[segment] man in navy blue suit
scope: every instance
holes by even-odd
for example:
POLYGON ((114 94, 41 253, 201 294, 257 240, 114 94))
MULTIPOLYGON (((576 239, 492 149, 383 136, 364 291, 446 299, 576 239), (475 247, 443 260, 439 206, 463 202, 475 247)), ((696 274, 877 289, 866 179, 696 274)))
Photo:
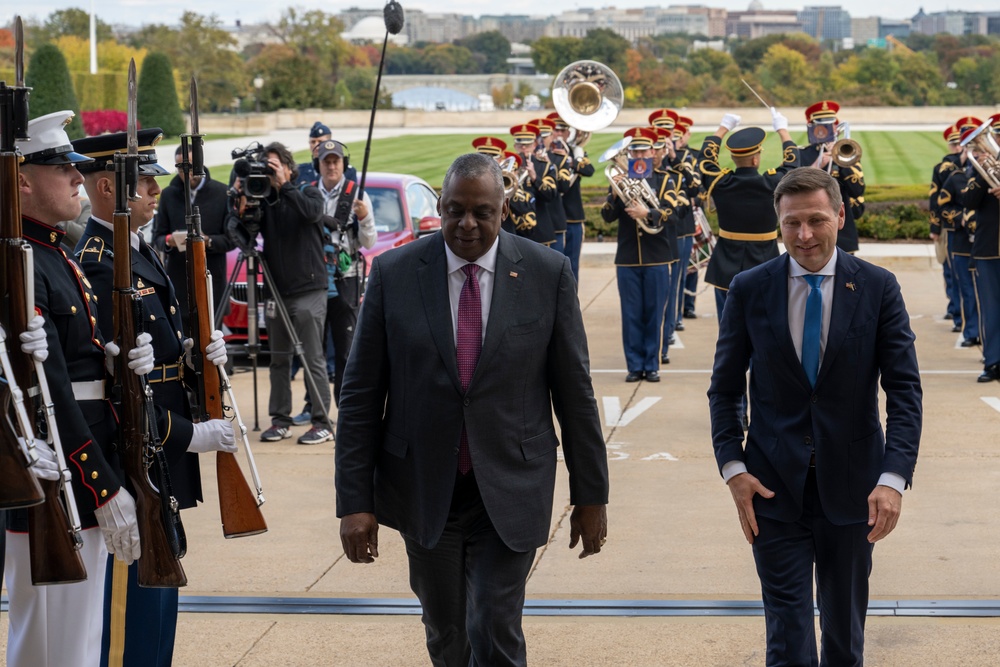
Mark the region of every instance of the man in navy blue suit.
POLYGON ((856 666, 863 665, 864 631, 873 544, 893 531, 900 513, 903 491, 910 486, 921 434, 922 394, 912 331, 897 281, 891 273, 837 249, 837 232, 844 225, 845 211, 837 182, 821 169, 799 168, 788 173, 774 191, 774 201, 786 254, 735 276, 724 308, 709 393, 713 443, 717 462, 734 498, 743 532, 752 546, 762 590, 767 628, 767 665, 856 666), (740 409, 750 363, 750 422, 744 449, 740 409), (817 657, 812 594, 814 564, 822 643, 817 657), (878 384, 886 394, 886 420, 884 433, 879 413, 878 384))

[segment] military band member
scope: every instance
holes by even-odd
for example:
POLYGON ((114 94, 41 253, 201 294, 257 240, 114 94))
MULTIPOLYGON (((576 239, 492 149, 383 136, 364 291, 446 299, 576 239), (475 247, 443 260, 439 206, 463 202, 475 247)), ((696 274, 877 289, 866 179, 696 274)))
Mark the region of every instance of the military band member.
MULTIPOLYGON (((109 550, 128 563, 140 555, 135 502, 123 486, 124 474, 115 448, 116 420, 107 396, 112 383, 108 368, 117 346, 105 344, 96 316, 97 295, 79 267, 60 246, 64 232, 56 227, 59 222, 76 217, 80 211, 79 185, 84 181, 77 167, 90 159, 75 152, 64 129, 75 114, 63 110, 32 120, 28 125, 29 141, 16 143, 23 158, 18 184, 24 237, 33 249, 35 309, 44 319, 48 355, 44 362, 55 409, 56 420, 82 525, 82 558, 89 578, 81 583, 42 586, 31 586, 27 515, 22 509, 10 514, 6 576, 9 604, 6 664, 10 667, 98 667, 101 661, 102 607, 104 596, 105 568, 109 550)), ((139 375, 152 367, 152 348, 138 341, 128 363, 139 375)))
POLYGON ((829 99, 815 103, 805 110, 807 128, 812 142, 809 146, 800 147, 800 165, 811 166, 827 170, 838 182, 845 207, 845 223, 838 233, 837 245, 846 252, 855 253, 858 249, 858 234, 855 220, 863 214, 865 185, 862 165, 859 161, 848 167, 840 167, 833 161, 831 150, 837 139, 839 104, 829 99))
POLYGON ((943 133, 952 151, 935 169, 932 194, 938 182, 937 192, 931 196, 932 235, 936 219, 938 232, 947 242, 946 267, 950 268, 951 289, 956 300, 957 320, 958 324, 953 331, 963 333, 962 347, 972 347, 980 344, 979 317, 970 263, 973 237, 971 232, 975 227, 975 211, 965 209, 962 203, 962 192, 968 186, 967 159, 959 144, 961 130, 954 124, 943 133))
POLYGON ((713 202, 718 213, 719 237, 706 271, 705 281, 715 287, 717 317, 721 319, 729 284, 738 273, 778 256, 777 221, 773 203, 773 191, 785 173, 799 166, 799 153, 787 130, 787 118, 772 108, 773 125, 783 143, 783 159, 780 165, 763 173, 759 171, 762 145, 767 133, 759 128, 745 128, 730 135, 726 143, 736 167, 734 171, 719 165, 719 149, 722 139, 739 124, 740 116, 726 113, 716 132, 706 138, 702 146, 699 169, 708 199, 713 202))
POLYGON ((581 192, 581 178, 593 176, 595 169, 582 145, 569 145, 570 126, 555 111, 547 117, 555 123, 553 135, 565 148, 553 147, 553 153, 560 156, 565 149, 571 154, 557 173, 557 183, 565 177, 568 187, 563 193, 562 200, 566 218, 567 228, 563 252, 570 260, 574 276, 579 284, 579 263, 584 235, 585 216, 581 192))
MULTIPOLYGON (((213 451, 236 452, 231 422, 219 419, 193 424, 184 381, 185 347, 180 314, 173 285, 155 252, 136 232, 153 218, 159 187, 154 177, 169 173, 157 163, 155 147, 163 135, 158 127, 138 131, 139 163, 138 201, 131 202, 132 284, 141 297, 145 322, 138 323, 152 338, 155 366, 146 376, 156 404, 156 420, 170 471, 174 494, 181 509, 194 507, 202 498, 198 453, 213 451)), ((105 602, 104 664, 112 664, 119 655, 125 667, 170 666, 176 629, 178 595, 177 588, 139 588, 136 577, 138 566, 109 558, 105 602)), ((113 273, 114 255, 113 220, 116 204, 116 186, 113 169, 113 153, 127 151, 127 133, 115 133, 75 140, 74 150, 94 160, 82 165, 84 184, 92 204, 92 216, 77 247, 77 257, 98 298, 96 310, 98 324, 105 332, 113 332, 113 273)), ((206 353, 207 361, 224 365, 226 356, 221 332, 214 332, 206 353)))
MULTIPOLYGON (((681 247, 679 236, 679 226, 684 215, 679 208, 677 218, 667 220, 662 234, 668 235, 673 256, 679 260, 670 264, 669 269, 668 290, 662 326, 660 361, 661 365, 669 363, 668 349, 675 341, 676 319, 673 315, 677 307, 677 297, 682 275, 686 271, 687 261, 681 247)), ((657 161, 655 155, 660 154, 659 164, 653 169, 660 174, 661 182, 660 187, 683 188, 683 174, 675 165, 676 155, 674 150, 671 129, 653 126, 649 128, 656 136, 653 145, 654 165, 657 161)), ((683 209, 688 212, 691 208, 687 206, 683 209)))
MULTIPOLYGON (((509 215, 502 223, 507 231, 523 236, 528 235, 537 223, 534 196, 518 183, 508 200, 509 215)), ((514 176, 519 177, 523 163, 522 157, 516 153, 506 150, 503 156, 504 160, 511 160, 515 166, 514 170, 514 176)))
POLYGON ((560 143, 555 132, 555 122, 548 118, 539 118, 528 121, 539 128, 539 142, 536 149, 539 158, 551 165, 551 171, 556 183, 557 196, 546 205, 548 214, 551 218, 555 235, 555 242, 550 246, 560 253, 564 252, 567 227, 567 218, 562 198, 569 189, 571 180, 571 173, 567 162, 571 160, 564 148, 555 149, 560 143))
MULTIPOLYGON (((976 212, 972 257, 975 265, 974 280, 980 318, 980 336, 983 349, 984 371, 978 378, 979 383, 1000 380, 1000 186, 993 186, 974 168, 969 173, 968 183, 962 194, 963 204, 967 210, 976 212)), ((967 145, 969 159, 997 161, 996 156, 984 155, 967 145)), ((974 127, 963 131, 963 139, 973 132, 974 127)))
MULTIPOLYGON (((690 187, 685 186, 691 205, 691 214, 694 219, 696 209, 700 211, 704 209, 704 189, 701 183, 701 176, 697 166, 699 159, 698 151, 692 149, 689 144, 691 134, 690 130, 694 121, 690 117, 678 116, 673 132, 675 150, 680 159, 691 166, 691 182, 690 187)), ((678 330, 683 330, 683 319, 696 319, 695 304, 698 287, 699 275, 697 269, 691 270, 690 266, 685 276, 682 291, 683 299, 679 306, 678 330)), ((695 242, 692 236, 692 249, 695 242)))
MULTIPOLYGON (((529 208, 532 212, 532 219, 534 207, 529 195, 523 191, 520 187, 516 187, 510 196, 508 202, 509 214, 501 223, 501 227, 506 231, 513 234, 518 234, 518 224, 525 224, 523 216, 529 208), (515 222, 516 218, 521 222, 515 222)), ((472 141, 473 148, 478 152, 493 157, 503 168, 508 158, 516 164, 512 176, 516 178, 521 162, 520 157, 507 150, 507 143, 493 136, 481 136, 472 141)))
POLYGON ((538 126, 531 124, 522 124, 511 127, 510 132, 513 137, 516 151, 521 157, 527 176, 521 186, 534 200, 535 208, 535 225, 524 232, 525 237, 547 246, 551 246, 557 241, 551 211, 557 205, 562 212, 562 206, 557 188, 554 166, 546 159, 540 159, 535 152, 538 144, 539 130, 538 126))
MULTIPOLYGON (((638 222, 644 219, 646 228, 665 228, 669 222, 674 225, 688 203, 678 184, 665 174, 652 170, 649 163, 646 167, 650 176, 644 179, 655 195, 661 195, 655 205, 638 197, 627 203, 610 190, 601 212, 604 221, 618 221, 617 248, 615 259, 621 308, 623 346, 627 368, 626 382, 636 382, 643 379, 652 382, 659 382, 659 357, 662 321, 669 288, 669 265, 677 261, 667 230, 652 234, 638 222)), ((628 150, 635 160, 651 162, 655 132, 644 127, 630 129, 624 135, 633 138, 628 150)))

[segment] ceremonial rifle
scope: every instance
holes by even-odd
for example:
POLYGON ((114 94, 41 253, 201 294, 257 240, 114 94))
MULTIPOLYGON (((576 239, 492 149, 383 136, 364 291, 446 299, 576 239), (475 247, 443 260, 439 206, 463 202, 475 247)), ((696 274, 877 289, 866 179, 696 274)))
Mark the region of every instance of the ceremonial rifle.
POLYGON ((142 199, 137 193, 139 163, 136 114, 136 70, 132 59, 128 73, 127 152, 113 154, 116 205, 113 217, 114 237, 113 281, 113 321, 114 339, 120 350, 115 363, 115 384, 113 394, 119 409, 119 447, 126 475, 135 493, 141 551, 136 578, 141 587, 180 587, 186 585, 187 579, 179 560, 184 551, 177 501, 171 493, 164 454, 155 435, 155 425, 152 411, 152 393, 145 379, 138 376, 128 367, 129 352, 136 347, 137 323, 143 321, 142 299, 132 284, 131 249, 130 239, 131 221, 129 202, 142 199))
POLYGON ((191 359, 194 369, 197 400, 195 420, 200 421, 224 418, 227 408, 234 413, 234 429, 239 429, 257 492, 255 499, 244 477, 234 454, 229 452, 217 452, 216 463, 221 519, 226 539, 265 533, 268 527, 259 508, 264 499, 245 426, 240 416, 226 372, 223 368, 206 363, 205 348, 210 342, 213 328, 214 299, 211 290, 211 275, 207 268, 205 238, 202 231, 199 207, 193 206, 191 195, 191 176, 205 177, 203 153, 203 135, 199 133, 197 82, 193 76, 190 83, 191 133, 181 135, 182 158, 181 168, 185 202, 188 314, 188 335, 192 340, 191 359), (227 393, 230 405, 224 407, 222 391, 227 393))

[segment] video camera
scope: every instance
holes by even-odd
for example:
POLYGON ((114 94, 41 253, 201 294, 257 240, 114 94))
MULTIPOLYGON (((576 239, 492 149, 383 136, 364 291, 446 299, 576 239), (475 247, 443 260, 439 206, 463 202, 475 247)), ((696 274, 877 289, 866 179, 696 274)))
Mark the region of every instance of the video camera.
POLYGON ((268 155, 263 146, 258 142, 254 142, 245 148, 235 148, 231 153, 231 157, 235 161, 233 167, 235 173, 242 180, 242 192, 249 199, 264 199, 271 193, 271 178, 274 172, 268 161, 268 155))

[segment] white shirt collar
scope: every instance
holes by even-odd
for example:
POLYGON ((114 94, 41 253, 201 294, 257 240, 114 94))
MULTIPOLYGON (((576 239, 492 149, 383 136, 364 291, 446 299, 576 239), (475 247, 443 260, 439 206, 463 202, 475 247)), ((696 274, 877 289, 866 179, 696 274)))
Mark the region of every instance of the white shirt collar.
POLYGON ((326 188, 322 177, 318 178, 317 184, 318 188, 325 198, 330 198, 335 196, 339 197, 346 179, 346 178, 342 176, 341 180, 330 189, 326 188))
MULTIPOLYGON (((830 259, 819 271, 815 272, 817 275, 832 276, 836 275, 836 263, 839 250, 835 249, 830 259)), ((808 271, 799 264, 789 255, 789 277, 793 278, 813 274, 813 272, 808 271)))
MULTIPOLYGON (((130 232, 130 243, 133 249, 138 252, 139 250, 139 236, 134 232, 130 232)), ((114 228, 113 224, 96 217, 97 216, 92 216, 95 222, 96 222, 112 232, 114 232, 114 228)))
MULTIPOLYGON (((495 273, 499 240, 499 234, 489 250, 473 262, 485 270, 491 273, 495 273)), ((466 264, 470 263, 456 255, 445 242, 445 249, 447 261, 447 273, 450 274, 463 268, 466 264)))

